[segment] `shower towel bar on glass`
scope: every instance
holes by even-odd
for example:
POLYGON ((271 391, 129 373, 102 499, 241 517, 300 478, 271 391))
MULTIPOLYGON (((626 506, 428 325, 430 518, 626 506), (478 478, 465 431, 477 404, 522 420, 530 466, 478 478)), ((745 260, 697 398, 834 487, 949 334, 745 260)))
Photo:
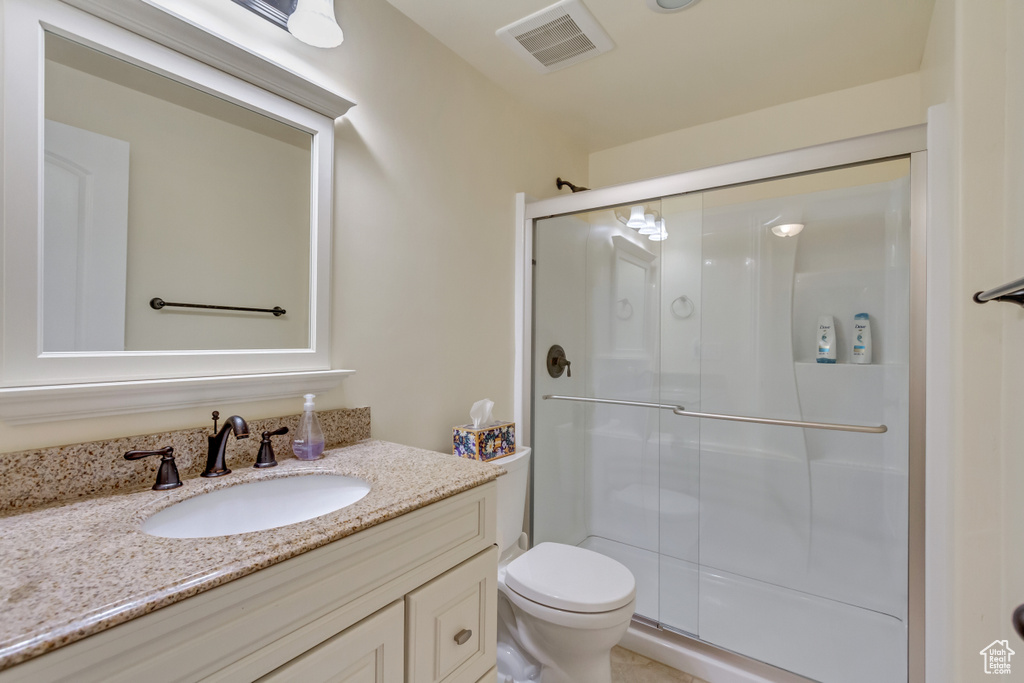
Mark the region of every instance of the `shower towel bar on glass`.
POLYGON ((578 402, 643 407, 671 410, 674 414, 689 417, 693 417, 760 424, 863 433, 871 433, 878 434, 887 432, 887 425, 869 426, 774 419, 689 411, 682 407, 677 405, 607 399, 553 395, 543 395, 543 400, 562 400, 578 402))
POLYGON ((1024 277, 1017 280, 983 292, 976 293, 973 297, 974 301, 978 303, 986 303, 993 300, 998 301, 1012 302, 1024 307, 1024 277))

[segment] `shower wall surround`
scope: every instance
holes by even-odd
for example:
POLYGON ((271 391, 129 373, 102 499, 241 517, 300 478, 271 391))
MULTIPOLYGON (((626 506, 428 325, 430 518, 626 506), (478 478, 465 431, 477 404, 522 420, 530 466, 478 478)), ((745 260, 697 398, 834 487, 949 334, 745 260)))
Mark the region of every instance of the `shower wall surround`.
POLYGON ((664 198, 647 206, 664 217, 669 238, 657 243, 626 227, 610 209, 537 220, 534 237, 534 360, 542 364, 549 344, 561 344, 573 365, 573 379, 551 379, 539 364, 534 371, 534 540, 574 543, 610 555, 630 567, 638 579, 637 613, 666 627, 817 680, 834 683, 907 681, 908 552, 910 161, 900 159, 664 198), (542 400, 548 394, 679 405, 690 411, 780 419, 888 427, 881 435, 687 418, 664 409, 542 400), (870 366, 851 363, 853 315, 871 314, 875 358, 870 366), (815 363, 816 320, 832 314, 837 324, 838 360, 833 366, 815 363), (797 237, 773 236, 772 226, 797 222, 807 226, 797 237))
MULTIPOLYGON (((208 437, 211 433, 210 427, 181 430, 0 454, 0 515, 16 513, 47 505, 68 502, 92 496, 143 490, 152 486, 159 462, 156 457, 134 462, 123 460, 123 454, 130 450, 145 450, 173 446, 177 466, 182 479, 197 477, 205 465, 208 437)), ((318 411, 328 449, 345 446, 370 438, 370 407, 318 411)), ((292 432, 297 428, 300 415, 248 420, 250 438, 242 440, 228 439, 227 466, 233 469, 252 467, 260 444, 260 434, 286 425, 292 432)), ((289 436, 275 437, 273 442, 278 461, 293 458, 289 436)))

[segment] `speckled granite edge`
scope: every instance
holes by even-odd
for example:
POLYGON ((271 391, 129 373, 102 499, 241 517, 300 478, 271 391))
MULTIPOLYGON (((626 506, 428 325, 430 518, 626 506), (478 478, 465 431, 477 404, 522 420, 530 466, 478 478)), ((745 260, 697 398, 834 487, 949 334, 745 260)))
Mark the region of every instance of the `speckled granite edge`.
MULTIPOLYGON (((206 463, 207 437, 212 431, 212 421, 209 427, 174 431, 0 454, 0 516, 85 498, 147 489, 154 483, 160 459, 155 457, 137 461, 124 461, 123 454, 130 450, 152 450, 170 445, 174 447, 176 463, 182 480, 198 476, 206 463)), ((340 447, 370 438, 370 407, 317 411, 328 448, 340 447)), ((248 421, 251 436, 245 440, 228 439, 227 467, 234 469, 253 466, 263 433, 286 425, 291 431, 297 428, 300 416, 296 415, 248 421)), ((274 452, 279 462, 294 458, 290 446, 290 436, 273 437, 274 452)))
POLYGON ((366 441, 327 452, 321 460, 306 462, 292 458, 271 469, 244 469, 218 479, 186 479, 183 487, 169 491, 145 491, 94 498, 0 518, 0 670, 401 515, 495 479, 504 472, 501 466, 379 441, 366 441), (311 520, 264 531, 211 538, 177 539, 154 537, 141 531, 141 523, 155 512, 201 493, 250 481, 315 473, 353 475, 372 483, 368 496, 345 508, 311 520))

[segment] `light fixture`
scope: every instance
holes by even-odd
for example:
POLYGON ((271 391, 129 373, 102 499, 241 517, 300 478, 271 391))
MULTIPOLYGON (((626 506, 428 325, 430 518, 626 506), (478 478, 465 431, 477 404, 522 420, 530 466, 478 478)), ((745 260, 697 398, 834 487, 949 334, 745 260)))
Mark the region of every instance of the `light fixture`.
POLYGON ((771 227, 772 234, 782 237, 791 237, 800 233, 805 226, 800 223, 789 223, 787 224, 782 224, 771 227))
POLYGON ((637 231, 642 235, 650 235, 658 233, 659 229, 655 220, 655 217, 653 213, 648 213, 644 215, 645 221, 644 227, 642 227, 637 231))
POLYGON ((643 228, 646 224, 643 206, 632 206, 630 216, 626 223, 627 227, 635 229, 643 228))
POLYGON ((660 219, 657 224, 659 231, 656 233, 648 235, 648 238, 653 241, 663 241, 667 239, 668 235, 665 225, 665 219, 660 219))
POLYGON ((648 8, 655 12, 662 13, 669 13, 683 10, 695 4, 698 0, 647 0, 648 8))
POLYGON ((320 48, 335 48, 343 42, 343 32, 336 20, 333 0, 298 0, 295 11, 288 17, 287 27, 290 33, 299 40, 312 46, 320 48))

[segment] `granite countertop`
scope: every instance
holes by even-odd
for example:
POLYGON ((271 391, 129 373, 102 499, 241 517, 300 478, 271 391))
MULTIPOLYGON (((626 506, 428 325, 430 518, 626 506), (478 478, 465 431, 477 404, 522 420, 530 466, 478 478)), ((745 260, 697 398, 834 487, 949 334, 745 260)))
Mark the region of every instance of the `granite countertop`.
POLYGON ((367 441, 325 452, 323 459, 307 462, 289 459, 270 469, 238 468, 225 478, 184 480, 182 487, 168 491, 148 491, 99 497, 0 518, 0 670, 331 542, 497 478, 503 471, 499 466, 381 441, 367 441), (150 536, 139 529, 143 521, 157 511, 200 493, 252 481, 314 472, 355 476, 372 483, 371 491, 363 499, 341 510, 307 521, 269 530, 211 538, 177 539, 150 536))

